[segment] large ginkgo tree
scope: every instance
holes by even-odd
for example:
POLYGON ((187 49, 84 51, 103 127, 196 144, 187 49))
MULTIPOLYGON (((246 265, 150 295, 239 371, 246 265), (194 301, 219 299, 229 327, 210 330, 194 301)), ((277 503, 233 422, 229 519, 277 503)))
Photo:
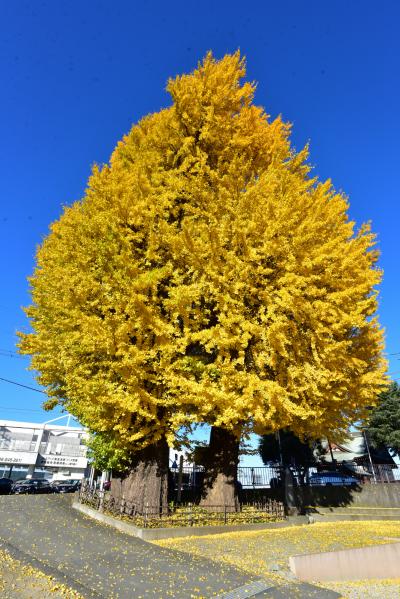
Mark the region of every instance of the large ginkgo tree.
POLYGON ((108 164, 94 167, 84 198, 64 211, 37 252, 37 267, 31 279, 32 304, 27 310, 33 332, 21 335, 21 352, 32 355, 32 367, 39 372, 38 381, 47 388, 50 405, 61 404, 92 430, 125 455, 129 465, 124 491, 136 500, 157 505, 166 501, 168 448, 182 428, 205 422, 212 426, 203 503, 235 505, 235 483, 239 436, 252 432, 263 434, 286 428, 301 438, 336 437, 365 415, 365 410, 386 384, 382 331, 376 318, 378 284, 381 279, 374 236, 366 224, 357 230, 348 216, 348 200, 328 182, 311 175, 307 147, 297 153, 289 143, 290 127, 279 118, 270 120, 264 110, 253 103, 255 85, 244 81, 245 65, 238 52, 217 61, 210 53, 193 73, 168 81, 173 105, 140 121, 118 144, 108 164))

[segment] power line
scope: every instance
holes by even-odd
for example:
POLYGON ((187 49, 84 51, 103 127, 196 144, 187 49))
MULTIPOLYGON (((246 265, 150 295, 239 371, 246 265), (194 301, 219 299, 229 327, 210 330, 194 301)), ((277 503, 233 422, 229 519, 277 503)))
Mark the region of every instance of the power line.
POLYGON ((45 410, 33 409, 18 408, 14 408, 8 407, 0 406, 0 410, 16 411, 31 412, 39 412, 43 413, 44 411, 45 410))
POLYGON ((12 350, 1 348, 0 349, 0 355, 4 357, 17 358, 21 359, 25 359, 29 356, 23 355, 13 350, 12 350))
POLYGON ((1 381, 16 385, 33 391, 47 395, 47 394, 45 391, 28 386, 15 381, 10 380, 2 377, 0 377, 0 379, 1 381))

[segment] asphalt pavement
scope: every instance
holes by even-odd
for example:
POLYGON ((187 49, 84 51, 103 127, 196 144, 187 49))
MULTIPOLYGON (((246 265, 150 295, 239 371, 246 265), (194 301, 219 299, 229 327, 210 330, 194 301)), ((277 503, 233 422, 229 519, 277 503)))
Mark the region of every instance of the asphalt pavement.
POLYGON ((0 545, 20 560, 41 570, 80 593, 86 599, 138 599, 150 597, 183 599, 221 597, 236 599, 251 597, 317 597, 321 599, 332 599, 340 595, 331 591, 318 590, 310 585, 294 584, 282 589, 276 589, 273 582, 269 582, 225 564, 160 547, 120 532, 113 528, 96 522, 71 508, 71 496, 51 495, 0 496, 0 545))

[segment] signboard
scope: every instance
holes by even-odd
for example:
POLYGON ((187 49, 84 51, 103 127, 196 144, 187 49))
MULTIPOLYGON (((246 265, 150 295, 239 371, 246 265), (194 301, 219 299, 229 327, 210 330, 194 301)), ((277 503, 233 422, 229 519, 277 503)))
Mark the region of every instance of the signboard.
POLYGON ((37 454, 36 452, 30 452, 7 450, 0 450, 0 463, 12 465, 14 464, 27 465, 31 465, 36 464, 37 454))
POLYGON ((83 468, 87 468, 87 458, 83 457, 79 457, 56 455, 39 455, 37 465, 40 466, 62 467, 83 468))

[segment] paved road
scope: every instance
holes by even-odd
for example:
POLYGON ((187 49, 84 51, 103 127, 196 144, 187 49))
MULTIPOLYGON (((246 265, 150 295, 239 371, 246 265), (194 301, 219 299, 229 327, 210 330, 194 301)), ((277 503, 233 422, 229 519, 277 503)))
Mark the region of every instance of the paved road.
MULTIPOLYGON (((0 496, 0 543, 18 558, 26 561, 58 579, 81 593, 85 599, 135 599, 151 597, 185 599, 199 597, 208 598, 228 593, 233 599, 252 596, 279 597, 278 590, 261 591, 259 579, 232 567, 172 550, 159 547, 130 536, 85 517, 71 508, 71 497, 56 495, 22 496, 0 496), (247 585, 248 591, 243 594, 237 589, 247 585), (254 592, 249 592, 253 586, 254 592)), ((335 593, 320 591, 319 595, 313 594, 313 588, 306 586, 286 590, 285 597, 310 597, 329 598, 340 597, 335 593)))

